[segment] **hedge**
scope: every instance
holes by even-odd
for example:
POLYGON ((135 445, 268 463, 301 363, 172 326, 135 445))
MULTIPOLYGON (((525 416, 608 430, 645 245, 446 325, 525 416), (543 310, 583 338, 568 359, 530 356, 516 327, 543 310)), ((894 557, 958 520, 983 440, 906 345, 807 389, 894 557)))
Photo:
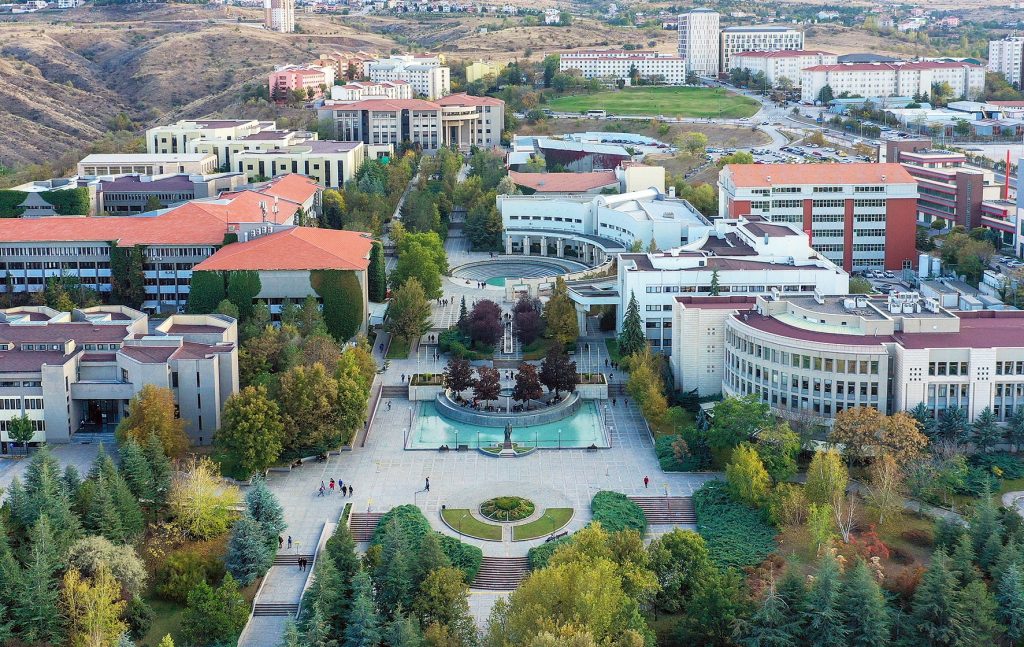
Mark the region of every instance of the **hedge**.
POLYGON ((364 317, 362 291, 360 284, 353 271, 341 270, 316 270, 310 273, 311 286, 322 299, 322 315, 328 332, 340 342, 345 342, 354 336, 359 329, 364 317))
POLYGON ((600 491, 594 497, 591 503, 592 521, 601 523, 602 527, 608 532, 616 532, 624 530, 634 530, 643 535, 647 527, 647 522, 642 510, 638 505, 621 493, 609 491, 600 491))
POLYGON ((110 259, 111 269, 112 301, 117 304, 124 305, 134 308, 139 308, 145 299, 144 258, 144 246, 121 247, 111 242, 110 259))
POLYGON ((226 297, 238 308, 240 320, 246 321, 250 318, 253 308, 253 299, 257 297, 262 287, 258 272, 253 270, 239 270, 227 272, 227 282, 226 297))
MULTIPOLYGON (((391 509, 379 521, 371 541, 371 546, 380 544, 386 527, 393 521, 398 523, 411 546, 417 546, 428 532, 433 532, 428 521, 419 508, 410 504, 404 504, 391 509)), ((453 566, 463 570, 467 582, 472 582, 479 570, 482 560, 482 551, 477 547, 464 543, 453 537, 437 532, 442 550, 453 566)))
POLYGON ((529 566, 530 570, 538 570, 546 567, 551 557, 558 548, 567 544, 572 540, 572 536, 568 535, 559 539, 544 543, 529 549, 528 556, 529 566))
POLYGON ((438 532, 442 550, 451 562, 453 567, 459 568, 464 572, 467 583, 471 583, 478 574, 482 561, 482 550, 475 546, 462 542, 456 538, 438 532))
POLYGON ((19 191, 7 190, 0 190, 0 218, 12 218, 21 216, 24 210, 20 206, 27 197, 27 193, 19 191))
POLYGON ((191 278, 187 312, 195 314, 207 314, 215 311, 220 302, 225 299, 224 277, 220 272, 208 271, 194 271, 191 278))
POLYGON ((377 303, 383 303, 386 298, 387 285, 386 278, 386 263, 382 244, 378 241, 373 241, 372 246, 368 271, 368 296, 369 300, 377 303))
POLYGON ((89 190, 85 187, 80 187, 72 189, 53 191, 44 191, 39 194, 41 198, 53 206, 54 210, 60 215, 87 215, 90 209, 89 196, 89 190))
POLYGON ((741 567, 759 564, 777 548, 776 539, 777 531, 769 522, 764 512, 733 500, 725 482, 713 481, 707 483, 694 493, 693 498, 697 520, 697 531, 705 540, 710 556, 718 565, 741 567))

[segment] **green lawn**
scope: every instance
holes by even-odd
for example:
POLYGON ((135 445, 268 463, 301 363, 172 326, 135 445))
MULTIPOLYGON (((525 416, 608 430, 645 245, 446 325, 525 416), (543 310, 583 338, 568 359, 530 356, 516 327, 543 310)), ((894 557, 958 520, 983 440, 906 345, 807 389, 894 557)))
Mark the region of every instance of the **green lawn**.
POLYGON ((411 345, 410 340, 395 336, 391 338, 386 355, 386 359, 405 359, 408 357, 411 345))
POLYGON ((617 363, 621 361, 621 357, 618 350, 618 340, 615 338, 605 338, 605 344, 610 357, 610 360, 617 363))
POLYGON ((449 526, 457 531, 470 536, 485 540, 500 541, 502 537, 502 527, 499 525, 482 522, 473 517, 468 509, 445 509, 442 513, 442 517, 449 526))
POLYGON ((573 508, 547 508, 541 518, 522 525, 513 526, 513 540, 527 540, 552 534, 566 525, 573 516, 573 508))
POLYGON ((655 86, 602 91, 584 95, 563 96, 552 100, 545 106, 555 111, 572 112, 582 112, 602 109, 613 115, 661 115, 677 117, 705 117, 738 118, 750 117, 759 110, 758 101, 717 88, 704 88, 655 86))

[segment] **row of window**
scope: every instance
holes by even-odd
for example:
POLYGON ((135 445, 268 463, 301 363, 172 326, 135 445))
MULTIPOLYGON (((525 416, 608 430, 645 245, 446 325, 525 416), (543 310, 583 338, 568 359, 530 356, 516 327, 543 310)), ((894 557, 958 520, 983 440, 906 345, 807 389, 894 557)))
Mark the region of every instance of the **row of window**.
POLYGON ((729 330, 726 336, 727 344, 737 351, 778 364, 799 368, 836 373, 875 375, 879 374, 880 365, 879 360, 821 357, 783 351, 773 347, 754 342, 729 330))
MULTIPOLYGON (((35 432, 45 432, 45 421, 41 420, 31 420, 32 427, 35 432)), ((8 431, 12 420, 0 420, 0 431, 8 431)))
POLYGON ((73 256, 94 255, 109 256, 110 252, 110 246, 75 246, 71 247, 0 247, 0 256, 73 256))
POLYGON ((34 388, 41 387, 41 381, 31 381, 27 380, 25 381, 0 381, 0 388, 14 388, 23 387, 34 388))
POLYGON ((25 410, 39 410, 43 409, 43 398, 35 397, 27 397, 23 398, 13 397, 0 398, 0 410, 10 410, 21 411, 23 401, 25 410))
POLYGON ((933 376, 942 376, 949 375, 953 376, 960 375, 966 376, 969 375, 969 367, 968 362, 957 362, 930 362, 928 366, 928 375, 933 376))
POLYGON ((1024 361, 996 361, 995 372, 996 375, 1024 375, 1024 361))

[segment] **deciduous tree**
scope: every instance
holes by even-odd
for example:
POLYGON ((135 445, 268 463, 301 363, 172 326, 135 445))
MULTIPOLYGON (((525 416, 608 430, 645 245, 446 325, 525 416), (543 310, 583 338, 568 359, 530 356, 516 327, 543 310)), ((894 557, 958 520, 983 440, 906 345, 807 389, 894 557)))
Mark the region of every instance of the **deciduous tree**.
POLYGON ((115 643, 128 627, 120 618, 127 604, 121 597, 120 586, 105 566, 101 565, 91 581, 83 579, 80 572, 73 568, 65 573, 63 583, 63 609, 68 619, 70 644, 76 647, 107 647, 115 643))
POLYGON ((764 503, 771 485, 771 480, 758 455, 752 446, 746 443, 742 443, 732 451, 730 463, 726 467, 726 477, 731 493, 739 500, 756 507, 764 503))
POLYGON ((501 337, 504 329, 502 322, 502 314, 500 306, 488 299, 482 299, 476 303, 470 312, 467 327, 468 334, 473 342, 493 347, 501 337))
POLYGON ((217 468, 208 458, 198 460, 193 459, 174 477, 169 498, 170 505, 174 518, 173 525, 183 537, 194 539, 207 539, 221 535, 227 531, 234 514, 233 509, 240 500, 239 490, 235 487, 221 482, 217 468))
POLYGON ((384 252, 382 244, 378 241, 374 241, 371 248, 370 261, 368 271, 368 297, 370 301, 381 303, 385 301, 387 288, 384 252))
POLYGON ((154 435, 161 440, 165 455, 176 458, 180 457, 188 447, 189 441, 185 431, 185 421, 175 416, 175 405, 173 392, 168 388, 147 384, 130 400, 128 416, 122 419, 117 428, 119 443, 131 438, 143 444, 149 435, 154 435))
POLYGON ((845 409, 836 415, 832 429, 829 435, 829 442, 844 445, 844 453, 850 461, 862 461, 867 457, 870 449, 877 446, 882 429, 885 423, 885 416, 875 408, 859 406, 845 409))
POLYGON ((713 411, 713 420, 707 434, 709 446, 718 449, 728 449, 750 439, 758 431, 771 423, 770 407, 754 394, 738 398, 728 397, 717 403, 713 411))
POLYGON ((204 581, 199 582, 198 586, 190 592, 186 609, 182 617, 182 627, 184 635, 190 644, 202 647, 234 644, 248 620, 249 610, 234 578, 228 572, 220 586, 215 589, 204 581))
POLYGON ((544 309, 544 317, 549 335, 564 346, 575 343, 580 333, 575 306, 568 295, 568 289, 563 279, 558 277, 552 294, 544 309))
POLYGON ((473 386, 474 381, 472 368, 468 360, 453 357, 449 361, 445 370, 444 375, 445 386, 450 389, 456 392, 461 392, 473 386))
POLYGON ((800 439, 785 421, 766 427, 758 433, 755 448, 769 475, 777 482, 785 481, 795 474, 797 469, 796 459, 800 449, 800 439))
POLYGON ((809 501, 820 504, 830 504, 838 496, 842 496, 845 492, 849 476, 846 468, 836 450, 831 449, 816 452, 808 468, 805 489, 805 493, 809 501))
POLYGON ((865 496, 868 508, 876 515, 879 525, 883 525, 893 515, 902 510, 903 506, 903 474, 895 460, 891 454, 885 453, 873 462, 869 470, 869 478, 867 490, 865 496))
POLYGON ((912 416, 904 412, 900 411, 886 417, 881 431, 880 444, 888 454, 892 456, 901 468, 921 456, 928 444, 928 437, 922 431, 921 424, 912 416))
POLYGON ((407 340, 412 340, 424 335, 429 328, 430 316, 430 306, 425 292, 418 278, 412 277, 397 288, 388 306, 386 327, 388 331, 400 338, 407 340))
POLYGON ((560 344, 553 344, 549 349, 541 365, 539 376, 541 383, 557 396, 562 391, 570 391, 575 389, 577 376, 575 362, 571 360, 560 344))
POLYGON ((478 376, 473 385, 474 397, 478 399, 487 402, 497 399, 500 391, 500 374, 496 369, 484 366, 477 367, 478 376))
POLYGON ((215 432, 214 443, 236 461, 241 471, 248 475, 262 472, 275 463, 282 450, 285 431, 278 405, 268 396, 266 386, 248 386, 227 400, 222 411, 222 426, 215 432))
POLYGON ((284 452, 293 452, 303 449, 318 449, 322 451, 338 439, 338 421, 337 417, 338 383, 321 364, 315 364, 309 367, 296 366, 280 376, 279 399, 281 406, 281 418, 284 428, 282 443, 284 452))
POLYGON ((512 396, 515 400, 521 402, 525 405, 531 400, 537 400, 542 397, 543 393, 542 387, 535 365, 523 362, 519 367, 516 374, 515 383, 512 396))
POLYGON ((413 608, 423 626, 440 625, 446 628, 449 639, 448 644, 454 647, 470 647, 476 644, 476 627, 469 610, 468 599, 468 587, 464 580, 464 574, 460 569, 452 567, 442 567, 427 574, 420 587, 420 591, 413 608))

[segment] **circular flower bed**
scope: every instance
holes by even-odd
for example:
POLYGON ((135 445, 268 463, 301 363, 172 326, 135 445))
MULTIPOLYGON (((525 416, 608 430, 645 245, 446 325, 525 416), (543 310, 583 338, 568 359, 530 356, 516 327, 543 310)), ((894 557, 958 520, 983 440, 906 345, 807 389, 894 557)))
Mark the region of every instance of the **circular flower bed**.
POLYGON ((535 507, 533 502, 525 498, 514 496, 503 496, 490 499, 482 503, 479 508, 482 516, 495 521, 515 521, 527 518, 534 513, 535 507))

